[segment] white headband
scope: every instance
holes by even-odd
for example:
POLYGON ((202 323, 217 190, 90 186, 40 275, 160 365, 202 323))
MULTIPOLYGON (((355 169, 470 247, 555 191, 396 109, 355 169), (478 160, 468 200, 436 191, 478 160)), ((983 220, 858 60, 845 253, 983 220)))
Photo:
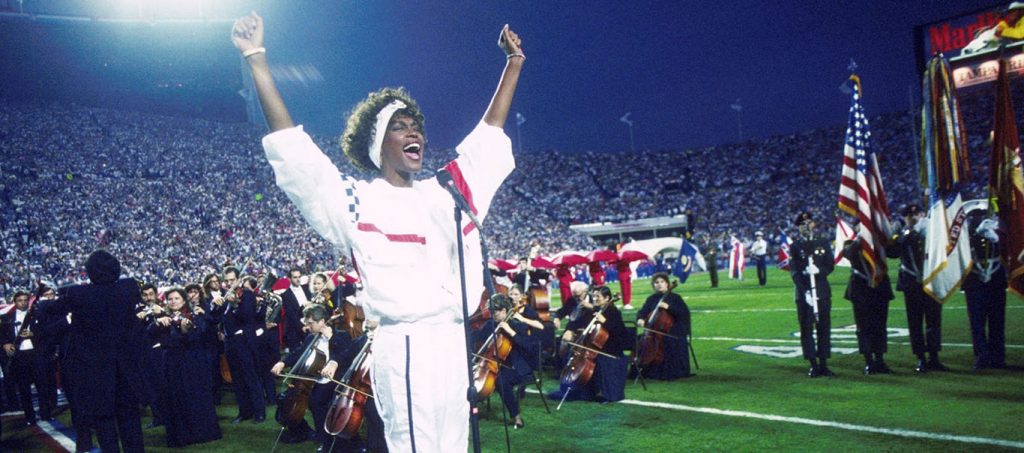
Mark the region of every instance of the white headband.
POLYGON ((381 149, 387 127, 393 114, 397 111, 408 107, 405 103, 399 100, 395 99, 381 109, 377 114, 373 137, 369 150, 369 158, 379 170, 381 167, 381 149))

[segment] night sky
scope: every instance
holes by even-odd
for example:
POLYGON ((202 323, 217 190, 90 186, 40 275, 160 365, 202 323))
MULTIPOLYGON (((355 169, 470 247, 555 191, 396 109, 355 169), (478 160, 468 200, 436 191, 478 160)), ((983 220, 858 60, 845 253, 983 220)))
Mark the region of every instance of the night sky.
MULTIPOLYGON (((919 88, 913 26, 991 6, 994 1, 860 1, 856 2, 734 1, 697 2, 649 1, 437 1, 419 2, 311 1, 285 2, 264 0, 232 4, 238 11, 218 12, 223 18, 242 14, 254 5, 266 21, 268 55, 273 66, 314 65, 324 77, 319 81, 279 83, 294 118, 315 133, 336 136, 342 131, 345 114, 369 92, 384 86, 405 86, 419 102, 427 118, 427 135, 432 147, 452 147, 471 130, 484 112, 505 61, 496 43, 499 30, 506 21, 522 38, 527 59, 512 109, 526 117, 520 133, 526 150, 618 151, 630 148, 629 129, 619 118, 631 111, 637 149, 683 149, 738 141, 737 113, 729 106, 740 99, 743 135, 747 139, 845 124, 850 97, 837 89, 849 75, 847 67, 851 58, 858 63, 869 116, 909 108, 911 89, 917 98, 919 88)), ((228 39, 230 24, 224 21, 223 39, 208 43, 211 54, 238 58, 228 39)), ((510 137, 517 141, 514 113, 505 127, 510 137)))

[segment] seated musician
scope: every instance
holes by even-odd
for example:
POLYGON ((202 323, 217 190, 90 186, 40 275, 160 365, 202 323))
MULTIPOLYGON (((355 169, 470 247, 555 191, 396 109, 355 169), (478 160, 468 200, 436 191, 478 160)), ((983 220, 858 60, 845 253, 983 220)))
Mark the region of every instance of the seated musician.
POLYGON ((336 379, 337 366, 320 370, 299 370, 306 367, 304 363, 296 365, 306 350, 312 347, 327 359, 322 363, 326 364, 333 358, 340 357, 350 344, 352 340, 346 332, 337 332, 327 323, 328 317, 327 309, 323 305, 313 304, 303 310, 303 321, 310 334, 306 336, 301 347, 290 353, 272 367, 271 372, 276 375, 280 375, 285 367, 290 367, 296 376, 317 379, 309 398, 309 408, 313 415, 317 439, 323 451, 329 451, 333 440, 324 428, 324 422, 328 408, 334 396, 335 383, 331 380, 336 379), (310 374, 300 376, 301 372, 310 374))
MULTIPOLYGON (((366 438, 365 442, 357 435, 352 439, 347 441, 340 438, 336 441, 335 451, 365 451, 379 453, 387 453, 388 450, 384 433, 384 425, 376 405, 376 399, 368 401, 363 407, 363 423, 366 429, 366 438)), ((330 358, 321 373, 324 376, 344 376, 366 343, 372 340, 373 333, 380 323, 376 319, 365 319, 363 333, 353 340, 342 354, 330 358)), ((336 392, 341 392, 342 388, 339 384, 336 392)), ((368 360, 372 360, 371 353, 368 360)))
MULTIPOLYGON (((671 380, 691 376, 688 352, 688 336, 691 332, 691 322, 689 309, 682 298, 671 291, 668 274, 659 271, 652 278, 652 285, 655 293, 646 299, 642 309, 638 312, 637 319, 638 334, 643 335, 652 314, 656 309, 672 321, 672 326, 667 332, 651 331, 646 335, 659 335, 663 349, 663 361, 659 364, 649 364, 641 368, 643 377, 664 380, 671 380)), ((641 351, 637 351, 637 355, 641 355, 641 351)))
MULTIPOLYGON (((627 378, 628 361, 624 355, 624 349, 634 342, 634 335, 624 324, 621 312, 615 307, 610 289, 605 286, 598 286, 592 291, 593 307, 592 317, 608 334, 608 338, 602 347, 596 348, 587 344, 588 338, 585 331, 583 336, 570 339, 572 343, 600 351, 595 358, 595 370, 592 378, 586 384, 573 383, 567 386, 563 379, 560 390, 549 394, 550 399, 562 399, 567 391, 566 400, 577 400, 596 401, 604 403, 619 401, 625 398, 624 389, 627 378)), ((575 350, 581 349, 577 346, 569 347, 575 350)), ((572 361, 570 354, 570 366, 572 361)))
POLYGON ((518 320, 525 323, 536 332, 544 330, 544 325, 540 320, 539 315, 535 309, 528 304, 527 298, 518 287, 511 287, 508 293, 508 296, 512 303, 513 311, 516 311, 519 307, 523 307, 521 311, 517 315, 518 320))
POLYGON ((568 319, 571 321, 576 318, 580 311, 577 308, 582 300, 586 299, 588 294, 589 286, 585 283, 581 281, 573 281, 570 285, 572 296, 568 299, 563 301, 561 306, 552 316, 552 321, 556 329, 561 328, 561 320, 568 319))
POLYGON ((510 416, 514 419, 515 429, 521 429, 524 425, 515 391, 515 386, 533 381, 532 373, 537 362, 538 346, 538 336, 531 326, 539 325, 543 328, 539 321, 527 317, 522 313, 529 306, 514 307, 512 299, 508 296, 497 294, 489 299, 492 318, 485 323, 483 327, 474 333, 474 341, 484 342, 494 333, 500 332, 510 338, 513 346, 503 365, 499 369, 496 387, 500 394, 503 404, 508 408, 510 416), (505 367, 510 365, 511 369, 505 367))

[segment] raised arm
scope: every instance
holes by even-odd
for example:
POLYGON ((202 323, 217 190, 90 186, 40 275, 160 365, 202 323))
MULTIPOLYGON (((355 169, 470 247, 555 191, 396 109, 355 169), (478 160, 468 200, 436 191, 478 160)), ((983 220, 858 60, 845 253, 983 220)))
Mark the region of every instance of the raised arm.
POLYGON ((294 127, 293 121, 275 84, 270 71, 266 56, 266 51, 263 46, 264 36, 264 29, 262 18, 253 11, 249 15, 236 20, 231 32, 231 39, 236 48, 240 51, 249 65, 261 106, 271 132, 294 127))
POLYGON ((489 125, 497 127, 503 127, 508 115, 510 107, 518 81, 519 76, 525 57, 521 47, 521 40, 506 24, 500 32, 498 44, 507 57, 507 62, 495 92, 482 120, 489 125))

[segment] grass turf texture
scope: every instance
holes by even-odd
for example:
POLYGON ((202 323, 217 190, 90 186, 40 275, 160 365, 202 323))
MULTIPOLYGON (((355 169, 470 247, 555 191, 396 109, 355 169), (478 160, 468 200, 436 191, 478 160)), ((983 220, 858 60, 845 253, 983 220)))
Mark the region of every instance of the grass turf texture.
MULTIPOLYGON (((802 358, 779 358, 736 351, 738 345, 799 346, 792 284, 787 273, 770 268, 767 287, 759 287, 752 268, 743 282, 721 279, 719 288, 711 289, 707 273, 697 274, 675 290, 684 297, 692 312, 694 344, 701 367, 693 378, 672 382, 647 381, 648 391, 630 381, 626 388, 626 399, 819 420, 890 429, 1023 442, 1024 373, 1018 370, 971 370, 973 359, 968 321, 963 296, 957 295, 943 307, 943 361, 953 371, 918 375, 912 369, 917 359, 910 352, 909 339, 892 330, 907 327, 901 292, 890 305, 888 325, 891 330, 887 360, 895 374, 863 376, 863 358, 858 354, 834 354, 828 365, 839 377, 810 379, 805 376, 808 366, 802 358)), ((508 430, 513 452, 561 452, 588 451, 631 452, 712 450, 719 451, 989 451, 1011 449, 994 445, 912 437, 682 410, 638 406, 625 403, 607 404, 568 402, 555 413, 556 402, 548 401, 553 414, 546 414, 539 395, 529 392, 522 402, 525 430, 508 430)), ((227 425, 236 412, 229 392, 219 409, 224 440, 190 447, 187 451, 269 451, 279 429, 272 421, 273 409, 268 407, 268 421, 258 426, 248 422, 235 426, 227 425)), ((842 297, 850 271, 840 267, 830 276, 833 298, 833 348, 857 348, 852 332, 841 332, 841 328, 854 324, 851 304, 842 297)), ((1024 302, 1010 295, 1007 308, 1007 362, 1024 366, 1024 302)), ((500 400, 496 395, 480 410, 483 451, 497 452, 506 450, 500 400)), ((25 429, 6 428, 3 447, 10 451, 46 451, 25 429)), ((145 431, 148 451, 165 451, 162 428, 145 431)), ((648 280, 636 280, 633 286, 634 305, 638 307, 651 292, 648 280)), ((311 443, 277 446, 280 452, 309 452, 316 447, 311 443)), ((554 370, 545 370, 543 385, 545 393, 558 387, 554 370)), ((626 320, 635 319, 635 311, 624 313, 626 320)), ((58 418, 69 425, 67 412, 58 418)), ((559 304, 556 290, 552 306, 559 304)), ((891 260, 890 270, 899 267, 891 260)))

